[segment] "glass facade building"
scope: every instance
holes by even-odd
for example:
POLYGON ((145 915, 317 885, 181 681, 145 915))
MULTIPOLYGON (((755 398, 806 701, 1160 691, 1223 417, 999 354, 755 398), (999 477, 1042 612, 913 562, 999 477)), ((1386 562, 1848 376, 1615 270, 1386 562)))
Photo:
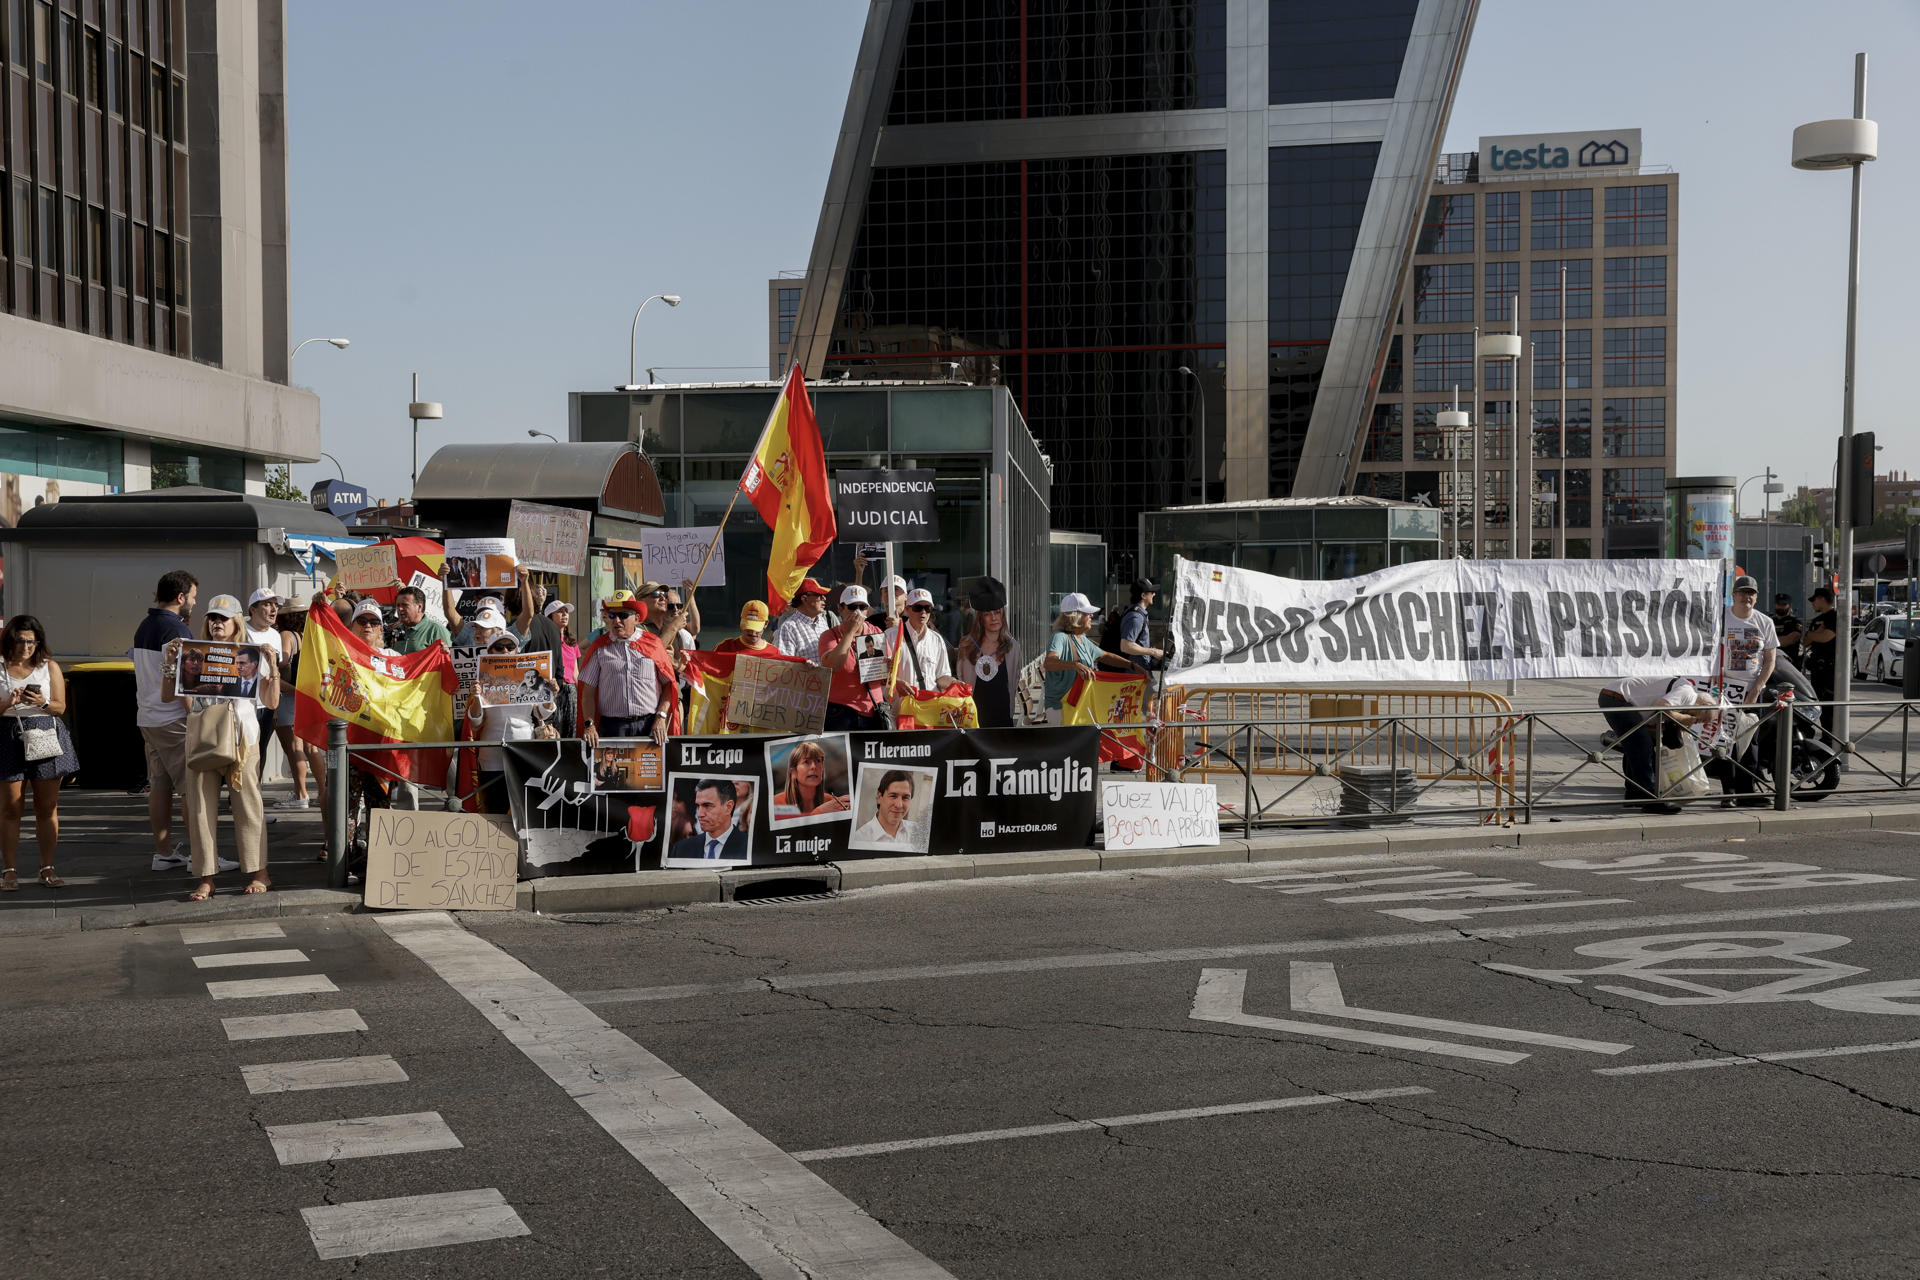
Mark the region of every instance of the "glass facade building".
POLYGON ((1005 386, 1054 464, 1054 526, 1099 536, 1117 550, 1135 546, 1140 513, 1192 501, 1343 493, 1386 353, 1388 315, 1409 254, 1474 9, 1468 0, 878 0, 871 7, 815 244, 785 342, 772 343, 773 360, 800 359, 811 378, 950 378, 1005 386))

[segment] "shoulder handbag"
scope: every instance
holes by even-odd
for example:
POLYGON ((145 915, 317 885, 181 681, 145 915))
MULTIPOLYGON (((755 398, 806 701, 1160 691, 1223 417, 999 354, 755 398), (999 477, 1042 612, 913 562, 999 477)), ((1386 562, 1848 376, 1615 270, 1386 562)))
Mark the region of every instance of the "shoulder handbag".
POLYGON ((219 700, 193 708, 185 726, 187 766, 193 772, 227 772, 241 761, 243 752, 234 704, 231 700, 219 700))
POLYGON ((54 758, 60 754, 61 748, 56 721, 51 715, 32 717, 15 717, 14 721, 23 758, 31 763, 54 758))

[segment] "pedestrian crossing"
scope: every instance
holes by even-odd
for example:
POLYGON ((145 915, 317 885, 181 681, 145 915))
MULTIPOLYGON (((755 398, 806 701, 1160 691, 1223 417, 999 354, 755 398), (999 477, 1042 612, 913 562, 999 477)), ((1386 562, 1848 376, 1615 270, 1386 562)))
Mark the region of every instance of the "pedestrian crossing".
MULTIPOLYGON (((497 1188, 488 1187, 305 1208, 301 1214, 320 1260, 435 1248, 529 1235, 532 1231, 497 1188)), ((276 1161, 283 1167, 464 1148, 464 1144, 437 1111, 386 1115, 368 1115, 264 1128, 276 1161)), ((371 1054, 244 1064, 238 1070, 249 1096, 377 1086, 408 1081, 407 1072, 390 1054, 371 1054)), ((225 1017, 220 1020, 229 1043, 246 1044, 316 1035, 371 1032, 363 1016, 353 1008, 328 1008, 225 1017)), ((205 987, 215 1001, 257 1000, 337 994, 340 988, 323 973, 209 980, 205 987)), ((191 954, 195 970, 205 972, 313 963, 305 951, 291 947, 191 954)), ((286 939, 283 927, 276 922, 252 921, 181 927, 181 942, 188 947, 286 939)))

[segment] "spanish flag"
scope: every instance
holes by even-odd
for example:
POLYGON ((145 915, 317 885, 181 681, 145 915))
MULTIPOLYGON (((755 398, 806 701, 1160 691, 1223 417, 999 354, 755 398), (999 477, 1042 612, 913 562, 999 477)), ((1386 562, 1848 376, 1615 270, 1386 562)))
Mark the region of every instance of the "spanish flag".
POLYGON ((1138 725, 1144 718, 1148 676, 1098 670, 1092 677, 1080 675, 1062 701, 1062 723, 1068 725, 1098 725, 1102 730, 1098 759, 1132 769, 1140 769, 1147 746, 1144 731, 1138 728, 1114 729, 1110 725, 1138 725))
POLYGON ((801 366, 795 363, 764 428, 758 447, 739 484, 774 533, 767 575, 769 604, 775 615, 784 609, 808 572, 832 544, 837 533, 821 435, 808 398, 801 366))
POLYGON ((760 651, 717 652, 694 650, 688 651, 691 692, 686 733, 692 736, 729 734, 742 731, 727 720, 727 711, 737 658, 744 652, 750 656, 796 662, 804 661, 782 653, 770 645, 760 651))
MULTIPOLYGON (((451 741, 453 730, 453 700, 458 683, 450 654, 442 643, 406 656, 376 653, 346 628, 323 597, 309 611, 303 637, 295 710, 295 735, 324 749, 330 719, 345 720, 349 744, 451 741)), ((357 753, 351 759, 387 776, 441 787, 445 779, 448 755, 443 749, 414 752, 357 753)))

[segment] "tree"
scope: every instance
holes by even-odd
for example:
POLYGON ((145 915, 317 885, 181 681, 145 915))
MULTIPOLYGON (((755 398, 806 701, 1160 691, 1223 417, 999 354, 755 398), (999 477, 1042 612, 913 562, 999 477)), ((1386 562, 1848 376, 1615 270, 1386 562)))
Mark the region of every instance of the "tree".
POLYGON ((1780 508, 1780 518, 1783 523, 1817 527, 1823 523, 1818 509, 1811 497, 1795 497, 1784 500, 1780 508))
POLYGON ((290 461, 268 469, 266 475, 266 497, 294 501, 305 501, 308 495, 302 491, 292 482, 290 473, 291 467, 290 461))

